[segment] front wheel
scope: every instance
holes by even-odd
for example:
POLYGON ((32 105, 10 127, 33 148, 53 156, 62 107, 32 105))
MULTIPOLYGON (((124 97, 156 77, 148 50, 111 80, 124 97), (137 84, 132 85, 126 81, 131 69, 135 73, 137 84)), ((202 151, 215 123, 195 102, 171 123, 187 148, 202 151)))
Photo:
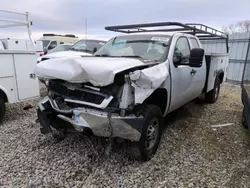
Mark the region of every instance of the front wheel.
POLYGON ((217 77, 214 84, 214 88, 212 90, 205 94, 205 101, 209 103, 215 103, 218 99, 220 91, 220 81, 218 77, 217 77))
POLYGON ((5 115, 6 109, 5 103, 2 97, 0 95, 0 121, 1 123, 5 115))
POLYGON ((143 116, 144 121, 143 122, 143 126, 140 140, 136 143, 137 154, 137 158, 139 158, 139 160, 146 161, 150 160, 154 155, 156 152, 158 148, 161 136, 163 124, 163 120, 162 113, 159 107, 158 107, 154 105, 147 105, 144 111, 143 116))

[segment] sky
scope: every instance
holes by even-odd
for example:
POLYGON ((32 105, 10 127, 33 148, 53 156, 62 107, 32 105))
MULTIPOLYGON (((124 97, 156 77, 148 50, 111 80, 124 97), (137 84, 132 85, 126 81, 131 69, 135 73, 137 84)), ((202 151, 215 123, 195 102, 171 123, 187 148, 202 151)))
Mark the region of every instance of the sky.
MULTIPOLYGON (((223 26, 231 24, 240 21, 250 19, 250 0, 32 0, 1 0, 1 9, 22 12, 29 12, 31 20, 33 21, 32 32, 33 39, 38 39, 44 33, 75 34, 81 38, 86 36, 86 17, 87 19, 87 38, 103 39, 107 40, 117 34, 110 31, 105 31, 104 27, 110 25, 116 25, 170 21, 174 21, 186 23, 195 22, 211 26, 219 29, 223 26)), ((27 38, 27 29, 24 27, 18 27, 14 28, 0 29, 0 37, 21 38, 27 38)), ((9 18, 21 20, 24 17, 18 16, 18 17, 0 13, 0 20, 9 18)))

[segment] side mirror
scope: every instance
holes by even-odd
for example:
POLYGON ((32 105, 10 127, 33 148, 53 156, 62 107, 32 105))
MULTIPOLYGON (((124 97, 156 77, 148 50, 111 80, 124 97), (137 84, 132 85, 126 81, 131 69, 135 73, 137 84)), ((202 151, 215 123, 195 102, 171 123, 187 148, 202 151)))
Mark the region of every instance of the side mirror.
POLYGON ((202 65, 202 63, 204 55, 204 49, 198 48, 193 48, 191 51, 189 61, 189 66, 192 67, 201 67, 202 65))

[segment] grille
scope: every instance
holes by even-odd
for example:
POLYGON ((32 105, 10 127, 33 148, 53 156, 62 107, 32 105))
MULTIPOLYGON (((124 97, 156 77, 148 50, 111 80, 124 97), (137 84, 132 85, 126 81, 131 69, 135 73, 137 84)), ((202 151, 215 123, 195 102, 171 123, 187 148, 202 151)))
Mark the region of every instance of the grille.
POLYGON ((72 90, 73 89, 69 89, 65 86, 60 84, 51 83, 49 89, 53 92, 60 95, 73 100, 78 100, 87 102, 95 104, 101 104, 103 100, 104 100, 106 96, 101 94, 95 93, 93 93, 76 89, 72 90))

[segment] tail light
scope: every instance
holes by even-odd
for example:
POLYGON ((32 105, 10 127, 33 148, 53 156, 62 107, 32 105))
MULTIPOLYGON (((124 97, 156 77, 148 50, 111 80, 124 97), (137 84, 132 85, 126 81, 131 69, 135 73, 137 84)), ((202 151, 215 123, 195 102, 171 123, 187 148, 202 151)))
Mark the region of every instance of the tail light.
POLYGON ((44 55, 44 53, 40 53, 40 57, 44 55))

